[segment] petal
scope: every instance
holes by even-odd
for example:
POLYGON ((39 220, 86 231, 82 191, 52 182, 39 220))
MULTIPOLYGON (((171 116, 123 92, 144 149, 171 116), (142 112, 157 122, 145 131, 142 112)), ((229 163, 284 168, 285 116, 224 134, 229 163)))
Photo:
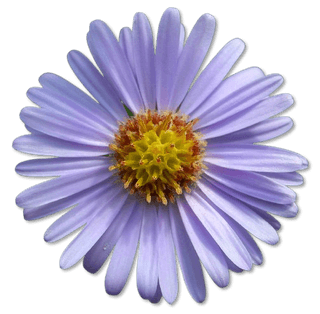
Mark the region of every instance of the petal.
POLYGON ((157 240, 158 230, 157 213, 155 205, 145 205, 141 229, 139 252, 137 266, 137 285, 140 296, 145 299, 150 299, 155 295, 157 287, 158 281, 158 271, 157 267, 158 263, 158 253, 157 240))
POLYGON ((161 300, 162 296, 162 291, 161 291, 159 283, 158 282, 157 289, 155 295, 151 298, 149 300, 150 302, 155 304, 159 302, 161 300))
POLYGON ((251 208, 248 205, 216 188, 216 187, 209 183, 204 180, 199 180, 198 185, 202 191, 211 201, 214 204, 221 210, 236 221, 243 227, 252 234, 256 237, 265 242, 271 244, 277 243, 279 239, 278 235, 274 229, 263 219, 254 211, 249 209, 251 208))
POLYGON ((121 102, 117 93, 111 85, 106 78, 104 78, 88 58, 78 51, 73 50, 69 52, 68 57, 68 62, 75 74, 84 86, 103 107, 113 118, 109 118, 108 121, 111 120, 116 127, 117 125, 116 121, 122 120, 128 116, 121 102))
POLYGON ((105 133, 77 120, 70 116, 70 117, 49 110, 32 107, 26 107, 21 110, 20 116, 21 120, 32 128, 51 136, 81 144, 99 146, 108 146, 113 140, 113 134, 109 132, 105 129, 105 133))
POLYGON ((228 285, 229 281, 229 277, 228 266, 224 257, 224 254, 216 243, 195 215, 192 210, 188 204, 184 199, 181 198, 177 200, 180 213, 182 219, 185 227, 192 243, 203 265, 214 282, 220 287, 224 287, 228 285))
POLYGON ((280 222, 271 215, 264 211, 256 208, 251 207, 251 209, 257 213, 260 216, 267 222, 276 230, 278 231, 281 227, 281 226, 280 222))
POLYGON ((126 199, 128 194, 121 188, 115 184, 104 196, 104 200, 98 204, 97 212, 98 212, 90 222, 68 246, 63 253, 60 259, 60 266, 63 270, 71 267, 75 264, 87 253, 103 234, 110 225, 118 213, 121 209, 126 199))
POLYGON ((17 165, 15 170, 19 175, 28 176, 40 177, 47 176, 59 176, 68 174, 73 173, 79 173, 85 169, 98 167, 105 166, 106 170, 110 165, 110 159, 105 157, 91 157, 87 158, 55 158, 37 159, 29 160, 22 162, 17 165))
POLYGON ((293 125, 292 119, 288 117, 279 117, 275 118, 270 118, 246 128, 222 136, 211 138, 207 140, 208 144, 232 144, 251 144, 255 143, 269 140, 282 135, 291 129, 293 125))
POLYGON ((119 294, 122 290, 126 282, 132 266, 134 259, 137 247, 140 234, 141 225, 143 214, 143 210, 142 206, 138 206, 133 212, 117 243, 113 252, 112 256, 107 272, 105 280, 105 288, 107 293, 111 295, 115 295, 119 294))
POLYGON ((134 63, 134 56, 133 43, 132 32, 130 28, 129 27, 125 27, 121 29, 119 36, 119 42, 120 46, 124 53, 131 67, 131 69, 135 77, 136 77, 136 75, 134 63))
POLYGON ((175 205, 169 204, 169 209, 171 226, 172 234, 176 250, 185 283, 186 283, 188 290, 191 295, 196 302, 203 302, 205 298, 206 294, 205 285, 201 265, 198 257, 194 249, 183 224, 181 217, 179 213, 179 209, 175 205))
POLYGON ((241 241, 235 232, 221 215, 215 205, 210 202, 200 190, 196 190, 194 189, 191 194, 185 194, 186 199, 195 214, 213 238, 225 254, 238 266, 243 269, 247 270, 251 269, 252 264, 250 255, 241 241))
POLYGON ((204 14, 199 19, 192 30, 180 55, 175 76, 175 80, 173 81, 172 92, 169 102, 168 109, 176 109, 185 97, 191 84, 195 77, 204 59, 211 44, 215 28, 215 18, 209 14, 204 14))
POLYGON ((276 173, 268 172, 262 172, 258 174, 260 174, 265 176, 279 183, 279 184, 288 185, 299 185, 303 184, 303 178, 299 173, 295 172, 276 173))
POLYGON ((129 196, 126 201, 123 207, 110 226, 95 244, 88 252, 85 256, 83 261, 83 265, 86 270, 91 273, 95 273, 101 268, 103 264, 110 254, 112 250, 116 244, 128 222, 133 216, 132 212, 136 209, 139 204, 135 198, 129 196))
POLYGON ((121 48, 119 43, 110 29, 104 22, 97 20, 90 23, 90 30, 88 40, 89 47, 93 55, 95 60, 102 72, 112 85, 120 94, 122 99, 132 112, 138 113, 143 106, 141 96, 136 82, 128 61, 121 48))
POLYGON ((155 62, 156 74, 156 91, 157 105, 159 110, 167 110, 171 94, 174 79, 178 62, 179 54, 180 30, 180 15, 178 10, 173 8, 168 8, 162 16, 158 30, 155 62))
POLYGON ((84 169, 82 172, 59 177, 44 182, 27 189, 19 194, 16 199, 16 202, 19 207, 37 207, 69 196, 78 192, 82 191, 103 181, 110 177, 112 174, 105 165, 99 167, 84 169))
POLYGON ((290 189, 260 174, 252 172, 246 171, 242 171, 227 169, 208 164, 208 170, 205 170, 206 175, 213 179, 212 181, 208 178, 210 182, 218 181, 219 182, 230 188, 245 194, 252 196, 256 198, 275 203, 282 204, 290 204, 294 202, 296 198, 295 193, 290 189))
POLYGON ((296 153, 286 150, 278 148, 266 146, 241 144, 242 145, 232 145, 227 144, 223 145, 214 145, 209 149, 206 150, 206 154, 204 161, 218 166, 233 169, 249 171, 272 172, 289 172, 306 169, 308 166, 308 161, 302 156, 296 153))
POLYGON ((134 59, 137 78, 138 84, 144 104, 146 108, 155 109, 156 105, 155 86, 155 58, 153 42, 152 31, 148 20, 145 14, 141 13, 137 13, 134 17, 133 27, 132 32, 133 39, 134 59))
POLYGON ((184 112, 190 116, 190 119, 195 119, 202 115, 210 109, 214 103, 218 103, 222 100, 236 91, 239 90, 245 86, 251 84, 256 81, 264 77, 264 74, 262 70, 256 67, 252 67, 239 72, 227 78, 215 89, 213 93, 202 102, 198 107, 194 107, 184 108, 184 112))
POLYGON ((220 101, 218 102, 211 101, 212 106, 208 110, 198 117, 199 121, 197 124, 197 129, 205 127, 226 119, 256 104, 268 96, 273 92, 283 83, 283 79, 280 75, 276 74, 272 74, 260 79, 256 81, 251 84, 249 84, 229 95, 220 101))
POLYGON ((203 138, 206 139, 232 133, 233 132, 240 130, 253 125, 278 114, 290 107, 293 103, 293 99, 291 95, 287 94, 283 94, 267 98, 253 106, 250 107, 226 119, 212 125, 200 129, 201 133, 204 134, 203 138))
POLYGON ((168 303, 173 303, 177 297, 178 289, 178 283, 176 263, 175 253, 171 230, 169 213, 167 209, 162 206, 159 206, 158 211, 158 221, 159 225, 158 242, 158 250, 159 278, 159 282, 163 296, 168 303))
POLYGON ((179 41, 179 45, 178 54, 180 58, 181 54, 181 53, 183 49, 185 41, 185 29, 183 25, 181 23, 180 26, 180 32, 179 41))
POLYGON ((33 134, 31 135, 26 135, 16 138, 13 143, 13 148, 17 150, 22 152, 31 154, 47 156, 70 157, 81 157, 100 156, 105 155, 111 153, 108 147, 85 145, 63 140, 46 135, 33 134))
POLYGON ((191 89, 182 103, 180 110, 181 110, 187 114, 191 113, 194 110, 212 94, 226 76, 242 53, 245 47, 245 45, 243 41, 237 38, 233 40, 226 44, 212 60, 209 64, 201 73, 199 77, 194 84, 191 89))

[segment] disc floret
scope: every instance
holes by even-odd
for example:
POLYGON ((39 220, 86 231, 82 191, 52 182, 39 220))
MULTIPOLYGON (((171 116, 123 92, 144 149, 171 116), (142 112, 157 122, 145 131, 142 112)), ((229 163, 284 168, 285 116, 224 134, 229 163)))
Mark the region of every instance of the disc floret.
POLYGON ((116 161, 115 165, 111 166, 110 170, 117 169, 125 188, 130 188, 130 194, 136 193, 143 197, 150 203, 153 198, 158 201, 166 205, 168 199, 173 202, 177 194, 182 194, 183 190, 190 192, 190 185, 198 179, 203 168, 202 159, 205 143, 200 140, 200 134, 193 131, 193 126, 198 121, 194 120, 187 123, 187 119, 171 112, 152 112, 148 109, 146 112, 130 118, 119 126, 119 131, 115 136, 115 142, 109 146, 113 150, 116 161))

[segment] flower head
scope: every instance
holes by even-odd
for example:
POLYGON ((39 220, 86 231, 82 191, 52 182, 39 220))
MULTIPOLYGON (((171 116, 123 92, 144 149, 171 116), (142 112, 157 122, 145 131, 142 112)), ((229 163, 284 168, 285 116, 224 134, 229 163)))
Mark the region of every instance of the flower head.
POLYGON ((58 157, 31 160, 20 163, 15 169, 19 174, 27 176, 54 176, 55 178, 25 190, 16 199, 17 205, 24 208, 24 215, 27 220, 34 220, 68 208, 69 211, 52 224, 45 233, 45 240, 52 243, 79 228, 84 227, 62 254, 60 265, 63 269, 71 267, 84 257, 83 262, 85 269, 92 273, 97 272, 113 250, 105 281, 106 292, 113 295, 121 292, 129 274, 139 242, 137 269, 137 283, 140 296, 156 303, 163 297, 170 304, 176 299, 178 288, 176 256, 179 261, 185 282, 192 297, 199 303, 205 299, 205 288, 200 261, 214 282, 221 288, 229 284, 229 270, 235 271, 250 270, 253 264, 262 264, 262 255, 251 235, 269 244, 277 244, 280 224, 271 214, 293 218, 299 210, 295 204, 295 193, 286 186, 302 184, 302 176, 295 171, 307 168, 307 160, 298 154, 278 148, 255 144, 282 135, 293 126, 289 117, 274 117, 292 105, 293 99, 289 94, 271 95, 284 82, 279 74, 266 75, 258 68, 254 67, 226 77, 244 49, 244 43, 238 38, 226 44, 192 84, 212 42, 216 20, 209 14, 201 15, 186 41, 178 10, 169 7, 164 13, 160 21, 155 52, 151 28, 146 16, 140 12, 135 15, 132 29, 123 28, 118 41, 106 24, 101 21, 92 21, 87 38, 90 50, 99 69, 79 51, 70 51, 68 58, 71 68, 93 98, 59 76, 47 73, 40 77, 41 88, 31 88, 26 95, 41 108, 27 107, 21 111, 21 118, 31 134, 20 137, 14 141, 13 147, 23 152, 58 157))

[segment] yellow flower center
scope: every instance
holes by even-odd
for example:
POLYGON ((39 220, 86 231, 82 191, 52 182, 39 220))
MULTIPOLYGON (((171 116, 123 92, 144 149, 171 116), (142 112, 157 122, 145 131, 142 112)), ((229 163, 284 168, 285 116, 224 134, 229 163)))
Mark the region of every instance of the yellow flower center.
POLYGON ((169 198, 174 203, 175 196, 182 193, 183 188, 190 193, 189 185, 194 182, 199 178, 203 166, 201 162, 205 143, 199 140, 200 134, 193 131, 193 127, 197 120, 187 122, 185 117, 181 117, 171 112, 157 113, 149 110, 144 113, 136 115, 120 125, 119 131, 115 136, 115 142, 109 146, 115 152, 114 156, 116 161, 115 165, 111 166, 110 170, 117 169, 125 188, 130 188, 130 194, 136 193, 144 198, 150 203, 152 198, 166 205, 169 198))

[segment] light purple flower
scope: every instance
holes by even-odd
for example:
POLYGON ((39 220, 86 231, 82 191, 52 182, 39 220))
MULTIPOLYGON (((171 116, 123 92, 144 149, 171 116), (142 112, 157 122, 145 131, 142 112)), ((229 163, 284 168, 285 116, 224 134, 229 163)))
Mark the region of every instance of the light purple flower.
POLYGON ((291 106, 294 101, 289 94, 269 96, 281 86, 283 79, 279 74, 266 75, 256 66, 226 77, 246 46, 240 39, 235 39, 226 44, 203 71, 190 89, 211 44, 215 28, 215 20, 209 13, 200 17, 186 41, 178 10, 170 8, 164 12, 159 27, 155 54, 151 28, 147 18, 142 12, 135 15, 132 29, 122 28, 119 42, 105 23, 97 20, 91 23, 87 38, 89 47, 99 70, 79 51, 70 51, 68 61, 73 71, 93 98, 59 76, 47 73, 40 77, 41 88, 31 88, 26 95, 39 107, 25 107, 20 116, 30 134, 17 138, 12 145, 17 150, 32 154, 58 157, 25 161, 16 166, 16 171, 23 176, 57 177, 23 191, 16 199, 17 206, 24 208, 24 217, 28 220, 38 219, 65 209, 72 208, 48 228, 44 239, 49 242, 57 241, 79 228, 84 227, 61 255, 60 268, 69 268, 83 258, 84 269, 92 273, 97 272, 113 250, 105 280, 106 292, 112 295, 119 294, 126 283, 137 249, 137 286, 141 297, 155 303, 163 297, 169 303, 174 302, 178 293, 177 258, 188 290, 196 302, 205 300, 205 286, 200 261, 214 282, 222 288, 229 284, 229 270, 240 272, 262 263, 262 255, 252 236, 272 245, 277 243, 280 224, 271 214, 291 218, 297 214, 296 195, 287 185, 301 185, 304 179, 296 172, 309 166, 307 160, 299 154, 278 148, 255 144, 283 135, 294 125, 290 117, 274 117, 291 106), (128 144, 123 144, 133 133, 130 123, 136 123, 136 138, 128 144), (164 131, 153 131, 169 121, 164 131), (150 141, 156 132, 157 139, 150 141))

